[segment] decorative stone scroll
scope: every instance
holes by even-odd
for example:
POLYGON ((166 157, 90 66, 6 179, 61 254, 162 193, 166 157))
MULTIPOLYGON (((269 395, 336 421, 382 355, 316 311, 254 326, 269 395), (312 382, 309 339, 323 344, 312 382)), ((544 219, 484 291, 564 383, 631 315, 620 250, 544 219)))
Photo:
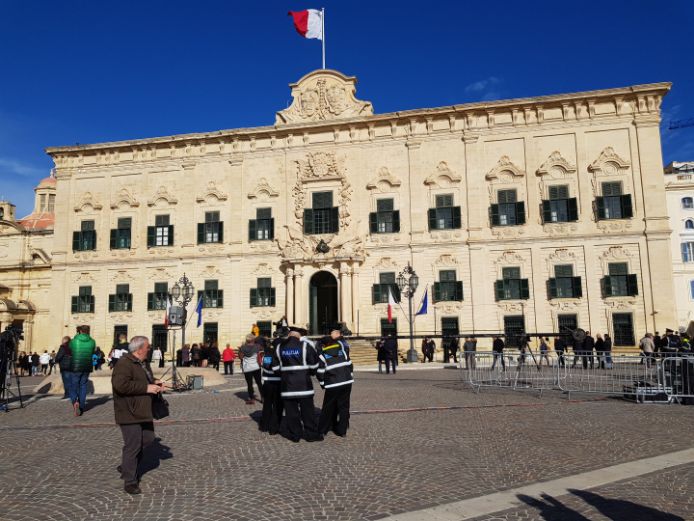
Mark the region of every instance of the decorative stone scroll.
POLYGON ((210 198, 214 198, 218 201, 226 201, 228 198, 227 194, 222 192, 216 185, 215 181, 209 181, 207 186, 204 192, 196 197, 196 202, 200 203, 204 202, 210 198))
POLYGON ((436 168, 436 171, 425 179, 424 184, 428 186, 436 186, 444 188, 450 186, 451 184, 458 183, 462 180, 461 176, 453 171, 445 161, 440 161, 436 168))
POLYGON ((525 172, 513 163, 508 156, 502 156, 492 170, 491 170, 484 176, 488 181, 500 179, 503 177, 509 177, 504 174, 510 174, 511 178, 524 176, 525 172))
POLYGON ((373 115, 373 108, 370 102, 357 100, 355 96, 356 88, 356 78, 346 76, 337 71, 321 69, 307 74, 296 83, 290 84, 293 101, 288 108, 276 113, 276 125, 342 119, 373 115))
POLYGON ((116 195, 113 201, 110 206, 111 209, 117 209, 122 206, 126 206, 131 208, 135 208, 139 207, 140 203, 136 200, 130 191, 123 187, 116 195))
POLYGON ((274 198, 279 196, 279 192, 269 184, 268 180, 264 176, 258 180, 258 182, 254 189, 247 194, 248 199, 274 198))
POLYGON ((78 201, 74 207, 74 211, 77 212, 86 211, 84 210, 88 207, 93 210, 98 211, 104 207, 102 205, 91 192, 84 192, 78 199, 78 201))
POLYGON ((174 205, 178 203, 178 199, 169 193, 166 187, 162 185, 158 189, 154 195, 147 203, 149 207, 155 206, 159 201, 164 201, 170 205, 174 205))
POLYGON ((366 186, 367 190, 377 190, 381 192, 384 192, 401 186, 401 181, 390 172, 388 168, 384 166, 379 169, 377 174, 366 186))

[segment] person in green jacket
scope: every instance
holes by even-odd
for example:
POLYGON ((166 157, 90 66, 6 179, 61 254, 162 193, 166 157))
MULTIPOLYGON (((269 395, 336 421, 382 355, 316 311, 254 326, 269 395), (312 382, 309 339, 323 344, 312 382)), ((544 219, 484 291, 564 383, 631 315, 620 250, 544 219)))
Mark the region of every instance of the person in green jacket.
POLYGON ((92 357, 96 349, 96 345, 94 340, 89 334, 90 330, 89 326, 83 325, 77 327, 77 334, 70 342, 70 348, 72 355, 70 365, 70 387, 69 394, 75 416, 81 416, 86 408, 86 399, 89 374, 93 368, 92 357))

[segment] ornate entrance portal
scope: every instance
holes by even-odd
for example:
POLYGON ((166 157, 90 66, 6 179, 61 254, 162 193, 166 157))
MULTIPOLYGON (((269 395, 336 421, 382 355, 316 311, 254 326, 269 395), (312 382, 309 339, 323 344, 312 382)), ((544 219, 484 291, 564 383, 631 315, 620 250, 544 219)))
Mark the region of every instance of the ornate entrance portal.
POLYGON ((315 335, 319 335, 328 334, 329 328, 338 321, 338 287, 336 278, 330 273, 326 271, 319 271, 311 277, 310 284, 309 315, 309 326, 310 334, 315 335))

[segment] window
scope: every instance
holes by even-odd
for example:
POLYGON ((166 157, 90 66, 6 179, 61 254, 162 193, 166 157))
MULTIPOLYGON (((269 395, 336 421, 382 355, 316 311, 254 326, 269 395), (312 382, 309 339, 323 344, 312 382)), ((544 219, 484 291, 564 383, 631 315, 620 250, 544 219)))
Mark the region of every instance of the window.
POLYGON ((504 332, 506 339, 506 343, 507 347, 519 347, 525 330, 524 323, 524 319, 523 315, 512 315, 510 316, 504 316, 504 332))
POLYGON ((370 230, 371 233, 396 233, 400 231, 400 224, 399 211, 394 209, 394 199, 380 199, 376 201, 377 205, 377 212, 371 212, 369 216, 370 230))
POLYGON ((197 236, 197 240, 198 244, 223 243, 223 222, 220 221, 220 212, 216 211, 209 212, 205 212, 205 223, 198 223, 197 236))
POLYGON ((115 312, 132 311, 132 295, 129 291, 129 284, 120 284, 116 286, 116 293, 109 295, 109 312, 115 312))
POLYGON ((529 288, 528 279, 521 279, 521 271, 520 267, 504 267, 502 270, 502 279, 495 281, 495 297, 497 301, 504 300, 525 299, 529 299, 529 288))
POLYGON ((524 202, 517 202, 517 193, 515 189, 505 189, 497 191, 497 204, 492 204, 490 210, 491 220, 492 226, 507 226, 525 224, 525 213, 524 202))
POLYGON ((690 262, 694 262, 694 242, 685 242, 681 244, 682 262, 688 263, 690 262))
POLYGON ((578 319, 576 314, 559 314, 558 317, 558 329, 559 333, 563 336, 565 342, 569 345, 573 345, 573 332, 578 329, 578 319))
POLYGON ((548 294, 550 299, 559 298, 578 298, 582 297, 582 293, 581 276, 577 277, 573 276, 573 265, 555 265, 555 277, 548 280, 548 294))
POLYGON ((693 301, 694 299, 694 280, 691 280, 690 283, 690 297, 693 301))
POLYGON ((260 307, 275 306, 276 299, 275 290, 272 286, 271 282, 271 278, 257 278, 257 288, 250 288, 250 307, 260 307))
POLYGON ((131 246, 131 234, 132 218, 119 218, 117 222, 117 228, 110 231, 110 249, 129 249, 131 246))
POLYGON ((128 326, 126 325, 114 325, 113 338, 113 346, 119 344, 119 339, 121 335, 125 335, 126 340, 128 336, 128 326))
POLYGON ((218 281, 214 280, 206 280, 204 283, 204 290, 198 292, 198 300, 202 296, 204 308, 223 308, 223 290, 218 289, 218 281))
POLYGON ((576 221, 578 217, 577 205, 576 198, 569 198, 569 185, 555 185, 548 188, 549 199, 542 202, 543 212, 543 223, 563 222, 576 221))
POLYGON ((55 195, 51 194, 49 194, 48 199, 48 204, 47 211, 50 213, 54 213, 55 207, 55 195))
POLYGON ((155 226, 148 226, 148 247, 172 246, 174 243, 174 226, 169 224, 170 220, 169 215, 160 215, 155 217, 155 226))
POLYGON ((260 336, 270 338, 272 337, 272 321, 257 321, 256 324, 258 327, 260 336))
POLYGON ((615 346, 631 346, 635 345, 634 337, 633 318, 631 313, 615 313, 612 315, 613 327, 613 340, 615 346))
POLYGON ((434 282, 433 293, 433 302, 448 301, 463 301, 463 290, 462 281, 456 281, 456 274, 455 270, 443 270, 439 272, 439 282, 434 282))
POLYGON ((218 322, 206 322, 203 326, 203 336, 204 342, 209 343, 218 342, 218 322))
POLYGON ((387 318, 380 319, 380 324, 381 336, 384 337, 388 336, 392 334, 397 336, 397 319, 395 318, 392 319, 392 322, 389 323, 387 318))
POLYGON ((73 313, 93 313, 95 302, 91 286, 80 286, 78 292, 78 296, 72 296, 71 309, 73 313))
POLYGON ((312 209, 304 209, 304 234, 318 234, 337 233, 339 228, 339 217, 338 208, 333 206, 333 192, 316 192, 312 194, 312 209))
POLYGON ((603 280, 603 296, 607 297, 614 296, 633 296, 638 295, 638 290, 637 275, 628 273, 628 263, 610 263, 608 266, 608 274, 603 280))
POLYGON ((372 304, 384 303, 388 303, 388 290, 390 289, 394 300, 399 303, 400 299, 400 291, 395 281, 395 273, 391 272, 379 273, 379 283, 372 286, 372 304))
POLYGON ((86 221, 82 221, 80 227, 80 231, 73 232, 73 251, 90 251, 96 249, 96 232, 94 228, 94 220, 88 220, 86 221))
POLYGON ((46 210, 46 194, 41 194, 40 196, 39 211, 41 212, 45 212, 46 210))
POLYGON ((158 347, 162 350, 162 354, 166 352, 168 348, 168 331, 166 326, 162 324, 156 324, 152 326, 152 339, 151 343, 152 347, 158 347))
POLYGON ((154 284, 154 292, 148 293, 147 308, 149 311, 156 310, 165 310, 167 305, 168 297, 168 282, 159 282, 154 284))
POLYGON ((682 198, 682 208, 686 209, 690 209, 694 208, 694 199, 691 197, 686 197, 682 198))
POLYGON ((448 346, 454 336, 458 336, 460 332, 459 329, 459 324, 458 317, 442 317, 441 319, 442 347, 448 346))
POLYGON ((453 206, 453 194, 444 194, 435 196, 435 208, 430 208, 428 211, 429 230, 453 229, 459 229, 461 226, 461 212, 459 206, 453 206))
POLYGON ((274 220, 272 216, 271 208, 258 208, 256 211, 256 220, 249 220, 249 241, 266 240, 272 240, 274 237, 274 220))
POLYGON ((601 186, 602 192, 602 196, 596 199, 597 218, 600 220, 629 218, 633 217, 633 213, 631 201, 631 196, 628 194, 622 194, 622 182, 603 182, 601 186))
POLYGON ((694 221, 690 219, 689 219, 685 221, 685 229, 690 230, 694 229, 694 221))

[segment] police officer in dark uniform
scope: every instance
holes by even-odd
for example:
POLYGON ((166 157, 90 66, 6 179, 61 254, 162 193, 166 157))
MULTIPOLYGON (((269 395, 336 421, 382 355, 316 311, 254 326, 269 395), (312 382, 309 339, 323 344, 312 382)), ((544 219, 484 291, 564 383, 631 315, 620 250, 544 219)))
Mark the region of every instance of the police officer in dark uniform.
POLYGON ((318 431, 314 409, 314 393, 311 375, 315 373, 318 368, 318 357, 314 347, 310 341, 301 337, 308 333, 305 329, 292 326, 286 339, 277 346, 274 355, 273 365, 271 369, 280 375, 281 393, 285 414, 282 434, 292 441, 297 442, 303 437, 308 441, 319 441, 323 439, 323 435, 318 431))
POLYGON ((325 391, 323 404, 318 424, 319 432, 325 436, 331 428, 335 434, 342 437, 346 436, 349 425, 349 414, 351 390, 353 381, 352 370, 352 364, 349 354, 349 346, 342 334, 342 329, 340 325, 336 325, 331 328, 330 335, 320 340, 317 347, 319 363, 317 371, 317 378, 325 391))
POLYGON ((274 435, 279 432, 283 408, 283 402, 281 396, 281 378, 278 372, 272 369, 275 358, 274 354, 280 343, 286 340, 286 336, 282 337, 282 334, 286 335, 286 332, 278 331, 279 335, 270 342, 265 342, 263 352, 261 368, 263 406, 259 429, 264 432, 274 435))

